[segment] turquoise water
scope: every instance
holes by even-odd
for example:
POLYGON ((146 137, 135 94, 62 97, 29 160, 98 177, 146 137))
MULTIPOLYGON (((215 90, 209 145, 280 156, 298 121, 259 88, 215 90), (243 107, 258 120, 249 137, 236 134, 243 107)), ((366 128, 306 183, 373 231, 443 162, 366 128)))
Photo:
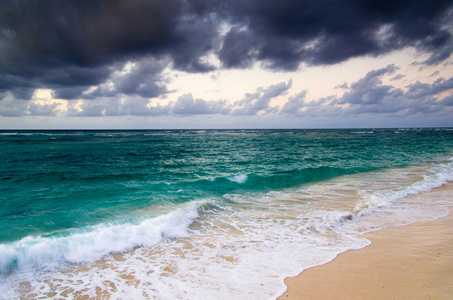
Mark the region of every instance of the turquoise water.
MULTIPOLYGON (((411 195, 428 191, 452 180, 453 131, 448 129, 354 129, 350 130, 240 130, 104 131, 1 131, 0 137, 0 272, 10 287, 17 286, 20 273, 35 274, 64 267, 94 262, 110 254, 121 253, 158 247, 176 248, 170 243, 176 240, 202 244, 207 242, 193 242, 194 236, 216 236, 220 249, 236 232, 219 237, 219 233, 232 229, 243 233, 248 230, 256 234, 253 239, 269 233, 269 226, 259 232, 261 224, 287 219, 294 212, 294 220, 305 220, 316 228, 334 213, 341 215, 335 221, 358 219, 390 209, 397 210, 399 201, 411 195)), ((362 241, 347 245, 338 240, 341 249, 333 247, 332 253, 364 245, 362 241)), ((317 238, 325 237, 327 233, 317 230, 317 238)), ((234 261, 240 260, 242 254, 234 252, 234 261)), ((194 295, 211 295, 205 289, 194 295)), ((143 296, 145 287, 138 293, 143 296)), ((187 262, 181 259, 179 266, 187 262)))

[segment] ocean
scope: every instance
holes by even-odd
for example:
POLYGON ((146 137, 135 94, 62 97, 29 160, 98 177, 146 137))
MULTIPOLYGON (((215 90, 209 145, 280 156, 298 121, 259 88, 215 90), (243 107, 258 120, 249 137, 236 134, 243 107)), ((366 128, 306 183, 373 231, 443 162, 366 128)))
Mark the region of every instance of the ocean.
POLYGON ((362 248, 371 243, 361 235, 384 228, 439 218, 448 214, 448 206, 453 204, 452 196, 431 192, 453 180, 453 130, 446 128, 433 129, 262 130, 166 130, 82 131, 0 131, 0 299, 32 298, 181 299, 274 299, 285 291, 284 278, 297 275, 306 268, 327 263, 344 251, 362 248), (433 197, 417 197, 430 191, 433 197))

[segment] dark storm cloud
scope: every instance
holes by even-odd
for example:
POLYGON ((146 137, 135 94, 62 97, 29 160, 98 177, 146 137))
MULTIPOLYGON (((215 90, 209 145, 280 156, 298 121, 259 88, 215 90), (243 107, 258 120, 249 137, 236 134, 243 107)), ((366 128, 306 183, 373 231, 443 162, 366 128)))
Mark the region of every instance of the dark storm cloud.
POLYGON ((383 1, 325 0, 314 1, 272 0, 267 1, 255 0, 228 1, 226 10, 231 12, 233 22, 240 22, 249 31, 239 32, 234 27, 227 35, 220 57, 226 66, 248 66, 252 55, 254 59, 267 62, 266 66, 275 69, 294 70, 302 61, 311 64, 334 64, 354 57, 368 55, 376 56, 396 49, 411 46, 431 54, 428 63, 434 64, 449 57, 452 51, 451 20, 451 11, 452 1, 425 1, 387 0, 383 1), (253 36, 253 44, 248 40, 248 36, 253 36))
POLYGON ((217 33, 216 28, 209 19, 200 19, 194 17, 183 22, 175 28, 175 40, 171 48, 168 49, 173 61, 173 67, 180 70, 193 73, 203 73, 211 71, 216 68, 207 62, 203 62, 202 57, 214 48, 216 43, 217 33))
POLYGON ((175 0, 161 1, 143 1, 139 0, 123 1, 116 0, 108 1, 95 0, 85 1, 69 1, 49 0, 43 1, 13 0, 6 0, 1 3, 2 53, 1 67, 6 70, 37 71, 30 67, 54 67, 71 65, 87 67, 97 66, 106 63, 122 55, 136 54, 142 51, 149 51, 158 52, 164 45, 171 44, 173 24, 180 15, 181 3, 175 0))
POLYGON ((168 91, 165 85, 166 81, 161 72, 165 69, 167 62, 157 60, 151 57, 152 58, 144 58, 132 63, 121 65, 113 69, 111 76, 107 78, 106 84, 98 86, 91 90, 84 93, 83 97, 87 99, 92 99, 98 97, 113 97, 119 95, 139 96, 145 98, 154 98, 167 93, 168 91))
POLYGON ((223 45, 219 53, 219 58, 223 63, 225 67, 230 68, 236 67, 237 68, 245 68, 250 66, 256 58, 256 42, 254 36, 251 32, 246 30, 242 30, 238 27, 233 27, 228 33, 223 41, 223 45))
MULTIPOLYGON (((436 64, 451 56, 453 49, 452 33, 453 25, 452 0, 374 0, 370 1, 352 0, 330 0, 308 1, 284 0, 149 0, 3 0, 0 4, 0 94, 8 92, 18 99, 28 100, 36 88, 49 88, 55 90, 55 96, 66 99, 103 97, 108 91, 100 87, 94 92, 86 92, 90 87, 103 85, 114 80, 115 72, 128 61, 142 62, 149 57, 175 69, 190 72, 209 72, 216 68, 205 56, 216 55, 224 68, 247 68, 260 61, 264 67, 273 70, 296 70, 302 62, 311 65, 335 64, 357 56, 375 56, 406 47, 413 47, 429 56, 426 64, 436 64)), ((124 94, 153 98, 168 92, 160 75, 164 68, 160 65, 160 70, 149 64, 129 74, 117 79, 109 95, 124 94)))
MULTIPOLYGON (((212 49, 216 34, 216 29, 209 19, 195 16, 186 2, 178 0, 155 1, 133 0, 124 1, 116 0, 63 1, 57 0, 36 1, 20 0, 5 0, 0 3, 0 92, 10 91, 22 99, 27 99, 27 89, 51 88, 56 91, 55 96, 68 99, 82 97, 81 91, 95 85, 103 83, 109 79, 117 66, 129 60, 136 60, 143 56, 153 56, 157 59, 170 56, 174 68, 190 72, 206 72, 214 69, 211 65, 203 61, 202 57, 212 49)), ((120 85, 126 94, 133 93, 146 97, 158 95, 164 88, 155 86, 153 81, 149 87, 135 87, 129 82, 120 85)))

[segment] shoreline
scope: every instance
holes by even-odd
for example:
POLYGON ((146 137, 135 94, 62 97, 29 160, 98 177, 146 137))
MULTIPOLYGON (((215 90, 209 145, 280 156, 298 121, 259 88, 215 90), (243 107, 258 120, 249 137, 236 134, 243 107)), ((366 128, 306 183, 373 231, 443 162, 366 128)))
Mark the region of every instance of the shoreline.
POLYGON ((368 247, 356 250, 350 250, 340 254, 332 261, 326 264, 304 270, 299 276, 286 278, 285 283, 288 290, 277 299, 445 299, 451 299, 453 292, 453 231, 453 216, 451 212, 452 206, 449 206, 449 214, 436 220, 416 222, 405 226, 387 228, 362 235, 372 242, 368 247))

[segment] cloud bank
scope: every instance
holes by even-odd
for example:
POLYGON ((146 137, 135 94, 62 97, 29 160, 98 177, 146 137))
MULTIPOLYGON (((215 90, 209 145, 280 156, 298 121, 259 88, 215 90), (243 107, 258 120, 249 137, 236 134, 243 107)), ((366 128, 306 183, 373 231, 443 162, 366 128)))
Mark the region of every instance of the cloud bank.
POLYGON ((5 0, 0 3, 0 93, 8 93, 17 99, 29 100, 36 88, 54 89, 56 98, 69 99, 88 99, 96 97, 134 94, 147 98, 157 97, 168 92, 161 74, 166 67, 187 72, 204 73, 215 69, 246 68, 257 62, 263 67, 272 70, 295 70, 302 65, 328 65, 363 56, 376 56, 407 47, 412 47, 429 56, 425 64, 436 64, 448 58, 453 51, 452 28, 452 1, 441 0, 427 1, 382 1, 326 0, 315 1, 273 0, 173 0, 159 1, 81 0, 77 1, 45 0, 5 0), (128 75, 115 76, 131 62, 138 65, 128 75), (96 92, 85 93, 92 87, 113 83, 113 89, 97 88, 96 92), (217 64, 208 59, 210 55, 217 60, 217 64))
POLYGON ((48 104, 37 101, 15 101, 10 97, 0 102, 0 116, 54 116, 58 114, 73 117, 110 117, 125 116, 142 117, 147 116, 173 118, 178 117, 186 117, 221 116, 227 118, 250 117, 259 116, 272 120, 297 120, 306 122, 310 120, 322 120, 334 122, 341 124, 348 124, 346 120, 361 120, 362 124, 367 120, 371 120, 377 116, 383 119, 394 118, 402 118, 406 120, 418 120, 422 121, 428 118, 442 120, 449 120, 449 113, 453 108, 453 77, 446 79, 441 78, 430 84, 417 81, 408 85, 403 89, 384 83, 384 78, 393 78, 398 75, 398 68, 394 65, 389 65, 384 68, 373 70, 355 82, 345 82, 340 88, 344 91, 341 96, 330 96, 312 100, 307 100, 307 90, 303 90, 294 94, 289 94, 288 90, 292 87, 292 80, 258 88, 254 92, 246 93, 243 98, 235 101, 228 101, 224 99, 208 99, 194 98, 191 93, 184 94, 175 101, 162 103, 156 100, 145 99, 139 96, 123 98, 102 98, 95 101, 87 99, 69 102, 68 107, 64 110, 56 103, 48 104))

